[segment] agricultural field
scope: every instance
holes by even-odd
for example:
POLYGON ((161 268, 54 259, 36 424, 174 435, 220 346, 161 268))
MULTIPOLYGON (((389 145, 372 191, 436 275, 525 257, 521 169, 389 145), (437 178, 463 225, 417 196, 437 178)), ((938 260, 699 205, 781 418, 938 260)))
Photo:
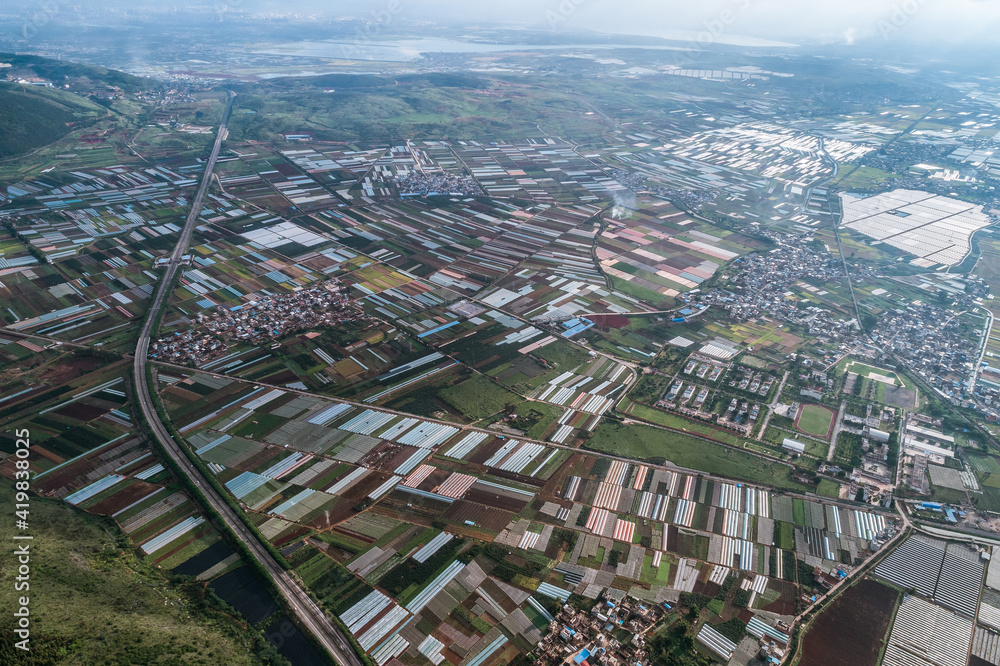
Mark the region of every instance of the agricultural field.
MULTIPOLYGON (((129 381, 136 339, 190 207, 225 106, 221 81, 239 81, 232 116, 191 237, 149 351, 153 387, 181 443, 371 661, 379 666, 549 664, 534 650, 566 606, 584 613, 619 593, 667 618, 647 633, 655 658, 749 663, 761 637, 801 647, 800 664, 906 663, 923 622, 939 623, 933 646, 965 658, 979 624, 1000 630, 1000 591, 990 588, 986 559, 956 540, 908 537, 799 633, 795 621, 827 590, 887 547, 902 525, 894 509, 991 529, 1000 506, 1000 460, 981 425, 994 435, 1000 333, 988 328, 998 269, 988 179, 1000 162, 991 141, 1000 118, 988 79, 917 74, 839 59, 852 75, 826 81, 831 61, 760 57, 745 49, 703 50, 684 67, 665 64, 671 53, 607 44, 599 56, 561 41, 495 52, 499 29, 467 53, 429 53, 405 62, 347 58, 277 55, 263 42, 237 66, 186 58, 169 66, 171 85, 49 62, 66 80, 0 97, 0 107, 38 117, 0 141, 0 178, 0 477, 15 476, 16 430, 30 430, 32 487, 56 527, 84 539, 79 553, 57 534, 44 563, 60 575, 42 590, 68 597, 66 612, 91 614, 45 638, 70 661, 96 662, 96 638, 111 631, 137 644, 124 661, 241 663, 240 648, 305 664, 320 659, 298 629, 269 649, 262 641, 291 624, 267 584, 143 437, 129 381), (928 470, 907 463, 903 424, 931 423, 951 452, 927 446, 928 470), (176 628, 181 604, 200 622, 188 632, 176 628), (173 645, 152 642, 155 624, 177 635, 173 645), (95 608, 90 586, 109 589, 107 608, 95 608)), ((641 645, 626 621, 597 628, 622 645, 641 645)), ((0 77, 39 75, 19 55, 0 77)))
MULTIPOLYGON (((197 453, 276 547, 289 548, 305 539, 327 545, 324 556, 310 546, 296 548, 293 563, 327 606, 351 628, 363 603, 383 608, 392 622, 355 632, 356 639, 377 658, 462 628, 468 650, 485 650, 497 640, 498 623, 512 632, 513 649, 524 651, 539 640, 537 616, 553 599, 564 600, 574 593, 593 600, 611 580, 627 580, 632 594, 650 601, 663 599, 668 589, 713 590, 730 574, 744 580, 750 606, 785 615, 795 612, 794 563, 799 557, 826 567, 861 555, 873 533, 888 526, 882 517, 860 518, 858 512, 775 496, 765 489, 706 479, 649 464, 621 462, 486 430, 417 418, 195 372, 160 374, 162 396, 180 430, 197 453), (485 593, 505 610, 476 616, 473 600, 485 593), (839 532, 840 553, 824 550, 826 530, 839 532)), ((706 471, 750 477, 749 465, 771 486, 796 488, 794 481, 776 479, 773 466, 744 452, 678 435, 676 449, 650 449, 678 464, 709 460, 706 471), (697 456, 678 455, 693 445, 701 449, 697 456), (719 447, 714 457, 704 455, 710 446, 719 447)), ((615 453, 654 459, 628 448, 628 436, 617 431, 615 453)), ((670 433, 634 425, 627 432, 649 432, 651 445, 670 433)), ((606 435, 602 424, 587 443, 597 449, 606 435)), ((514 425, 531 410, 520 404, 514 425)))
MULTIPOLYGON (((159 590, 156 603, 140 602, 143 607, 159 607, 165 589, 178 600, 176 604, 200 603, 205 591, 201 585, 183 585, 175 589, 165 582, 162 572, 170 572, 208 583, 249 624, 209 621, 189 625, 200 650, 207 640, 200 637, 204 632, 221 631, 226 640, 213 641, 212 654, 220 655, 219 649, 239 652, 257 644, 256 650, 288 652, 296 646, 307 651, 314 650, 296 629, 292 638, 269 647, 256 634, 244 634, 248 625, 263 629, 276 620, 278 607, 257 573, 249 569, 197 505, 182 489, 147 443, 135 435, 120 362, 104 365, 100 359, 71 354, 55 361, 55 367, 62 368, 62 390, 15 397, 5 413, 6 434, 1 440, 5 457, 0 466, 0 477, 14 477, 13 433, 27 429, 31 438, 32 489, 45 499, 32 500, 32 519, 50 525, 42 516, 51 515, 51 528, 82 536, 99 532, 103 539, 111 538, 120 556, 116 563, 106 559, 107 545, 90 547, 87 540, 73 546, 72 567, 91 572, 103 581, 59 592, 74 601, 67 608, 99 603, 104 606, 117 597, 134 599, 136 580, 120 581, 109 571, 127 570, 148 581, 139 587, 159 590), (119 595, 97 600, 91 592, 100 584, 119 595), (234 587, 226 582, 239 571, 239 582, 234 587), (71 528, 63 524, 70 519, 81 524, 71 528), (248 596, 247 590, 255 586, 258 590, 248 596)), ((173 642, 168 647, 149 640, 155 633, 147 625, 174 622, 168 614, 154 618, 125 613, 107 623, 119 622, 116 636, 147 634, 146 638, 136 638, 137 648, 159 656, 181 647, 173 642)), ((61 642, 52 634, 54 649, 94 650, 84 639, 61 642)), ((48 542, 68 549, 71 544, 51 534, 48 542)), ((103 611, 81 611, 81 617, 100 618, 103 611)), ((210 603, 198 612, 215 613, 210 603)), ((56 576, 53 581, 72 578, 56 576)), ((188 635, 178 629, 176 636, 188 635)))
POLYGON ((622 291, 636 295, 645 294, 650 297, 641 299, 658 309, 673 304, 676 297, 710 280, 724 264, 760 246, 756 240, 738 234, 728 233, 695 220, 663 200, 647 200, 638 202, 638 209, 620 217, 615 213, 607 217, 595 252, 605 275, 611 277, 622 291))
POLYGON ((814 620, 805 635, 798 663, 820 666, 844 666, 863 663, 876 663, 883 650, 883 646, 890 623, 900 599, 900 593, 894 589, 870 579, 865 579, 852 586, 849 590, 842 594, 814 620), (848 634, 851 640, 844 640, 848 634))
POLYGON ((168 162, 154 169, 135 169, 123 166, 51 174, 44 179, 11 187, 12 202, 36 206, 35 213, 8 221, 7 230, 24 250, 9 242, 3 244, 5 273, 0 291, 6 305, 0 312, 0 322, 11 330, 100 345, 109 348, 127 348, 134 343, 130 333, 140 320, 157 275, 152 270, 156 259, 173 247, 179 213, 188 203, 185 189, 196 182, 198 163, 168 162))
POLYGON ((990 225, 990 219, 972 203, 915 190, 899 189, 868 198, 859 198, 848 195, 841 195, 845 216, 843 224, 867 236, 886 243, 915 257, 910 263, 926 269, 938 265, 952 266, 961 263, 971 250, 971 238, 976 231, 990 225))
POLYGON ((107 363, 97 355, 60 354, 37 369, 37 374, 26 373, 30 387, 11 394, 0 405, 0 417, 11 428, 2 439, 5 453, 13 453, 13 429, 26 428, 32 432, 33 468, 38 473, 51 470, 67 462, 129 435, 133 427, 127 399, 123 390, 125 366, 123 362, 107 363))
POLYGON ((731 478, 739 478, 780 488, 803 490, 806 486, 792 479, 792 469, 784 465, 776 466, 774 462, 737 449, 691 437, 682 433, 665 431, 642 425, 624 427, 617 424, 604 424, 594 431, 594 436, 586 442, 589 448, 648 461, 667 460, 676 464, 731 478))

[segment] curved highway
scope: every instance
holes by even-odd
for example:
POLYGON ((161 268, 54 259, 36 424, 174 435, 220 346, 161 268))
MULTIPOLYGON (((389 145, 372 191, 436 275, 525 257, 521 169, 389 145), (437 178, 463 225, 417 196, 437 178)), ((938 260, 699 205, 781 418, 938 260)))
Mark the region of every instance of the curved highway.
POLYGON ((154 326, 170 296, 170 287, 180 267, 182 257, 187 251, 218 156, 236 94, 231 92, 213 148, 178 242, 160 279, 135 351, 133 369, 137 404, 155 436, 169 455, 205 497, 212 507, 267 571, 292 612, 304 627, 313 634, 338 663, 347 666, 362 666, 362 662, 338 628, 289 573, 279 565, 237 514, 201 474, 160 420, 153 403, 149 385, 146 379, 148 349, 154 326))

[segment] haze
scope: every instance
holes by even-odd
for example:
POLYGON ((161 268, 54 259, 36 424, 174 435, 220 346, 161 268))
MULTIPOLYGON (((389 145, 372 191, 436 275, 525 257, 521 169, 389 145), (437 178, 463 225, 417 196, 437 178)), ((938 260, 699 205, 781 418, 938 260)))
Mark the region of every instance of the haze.
MULTIPOLYGON (((1000 3, 983 0, 856 0, 805 4, 792 0, 712 0, 700 3, 654 0, 511 0, 501 3, 471 3, 464 0, 384 0, 361 2, 307 0, 295 3, 293 13, 304 18, 316 14, 331 18, 374 18, 391 14, 394 20, 427 21, 448 24, 501 24, 566 31, 594 31, 680 39, 707 38, 716 43, 747 43, 746 38, 800 44, 833 43, 852 44, 873 41, 968 43, 992 37, 1000 25, 1000 3)), ((172 3, 167 11, 191 10, 224 16, 228 13, 269 13, 290 14, 288 3, 269 0, 219 0, 203 3, 172 3)), ((27 13, 48 12, 56 20, 70 18, 75 7, 54 2, 55 10, 35 2, 19 1, 6 3, 8 10, 27 13)), ((146 0, 127 2, 112 0, 86 5, 91 9, 99 6, 126 11, 164 11, 163 4, 146 0)))

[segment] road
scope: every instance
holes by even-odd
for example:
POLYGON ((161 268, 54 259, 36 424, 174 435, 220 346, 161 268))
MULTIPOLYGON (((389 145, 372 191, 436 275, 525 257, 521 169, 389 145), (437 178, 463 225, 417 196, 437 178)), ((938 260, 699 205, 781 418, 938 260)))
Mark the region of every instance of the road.
POLYGON ((987 307, 982 308, 986 314, 987 320, 979 352, 978 359, 974 367, 974 370, 968 384, 968 389, 970 392, 974 391, 976 381, 980 375, 983 360, 985 356, 986 350, 992 330, 994 319, 992 312, 987 307))
MULTIPOLYGON (((626 317, 677 314, 681 309, 693 307, 686 303, 682 304, 674 308, 667 310, 648 310, 617 312, 580 312, 574 315, 569 315, 554 317, 532 319, 531 322, 537 324, 549 324, 558 323, 576 318, 583 318, 607 316, 621 316, 626 317)), ((700 310, 689 315, 685 315, 685 319, 689 320, 702 314, 710 309, 710 306, 703 306, 700 310)))
POLYGON ((340 665, 363 666, 350 644, 321 609, 286 570, 281 567, 236 513, 201 474, 160 420, 154 405, 146 373, 148 347, 156 325, 171 293, 170 287, 180 267, 180 259, 187 251, 217 159, 236 93, 230 93, 230 98, 200 184, 177 244, 161 277, 136 347, 133 363, 136 402, 154 435, 169 455, 200 491, 211 506, 268 572, 291 611, 305 629, 312 633, 340 665))
POLYGON ((773 401, 767 405, 768 409, 763 423, 759 430, 757 441, 763 441, 772 416, 777 405, 781 403, 781 397, 786 383, 790 375, 790 371, 786 371, 783 376, 779 384, 773 401))
MULTIPOLYGON (((848 287, 858 326, 864 335, 864 330, 861 323, 861 315, 860 310, 854 289, 850 271, 844 251, 840 234, 840 220, 835 216, 832 221, 835 238, 837 245, 838 253, 842 261, 844 272, 848 287)), ((834 165, 834 178, 839 171, 839 167, 836 161, 826 152, 823 140, 821 138, 820 143, 820 153, 834 165)))
POLYGON ((842 429, 843 425, 843 420, 846 407, 846 402, 842 401, 836 418, 830 439, 830 443, 827 458, 827 462, 832 462, 834 459, 836 448, 837 440, 842 429))

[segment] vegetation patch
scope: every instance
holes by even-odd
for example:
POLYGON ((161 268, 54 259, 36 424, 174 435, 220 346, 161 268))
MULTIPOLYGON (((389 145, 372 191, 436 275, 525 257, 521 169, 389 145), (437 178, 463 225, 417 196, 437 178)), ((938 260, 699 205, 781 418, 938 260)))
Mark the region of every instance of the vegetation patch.
POLYGON ((787 490, 805 490, 804 485, 792 479, 791 468, 739 450, 681 434, 641 425, 626 425, 607 421, 597 428, 586 444, 587 448, 639 459, 656 464, 669 461, 679 466, 696 469, 726 477, 764 484, 787 490))
MULTIPOLYGON (((32 663, 104 663, 110 654, 115 656, 115 663, 198 663, 255 664, 250 654, 258 638, 201 585, 170 578, 140 557, 131 542, 110 520, 89 516, 56 502, 37 497, 32 498, 32 568, 40 574, 31 578, 32 663)), ((0 632, 0 663, 21 663, 22 652, 13 647, 13 634, 0 632)), ((4 587, 12 590, 17 569, 7 566, 0 574, 4 587)), ((0 534, 10 544, 13 523, 9 521, 0 534)), ((2 481, 0 488, 8 497, 14 494, 9 482, 2 481)))

